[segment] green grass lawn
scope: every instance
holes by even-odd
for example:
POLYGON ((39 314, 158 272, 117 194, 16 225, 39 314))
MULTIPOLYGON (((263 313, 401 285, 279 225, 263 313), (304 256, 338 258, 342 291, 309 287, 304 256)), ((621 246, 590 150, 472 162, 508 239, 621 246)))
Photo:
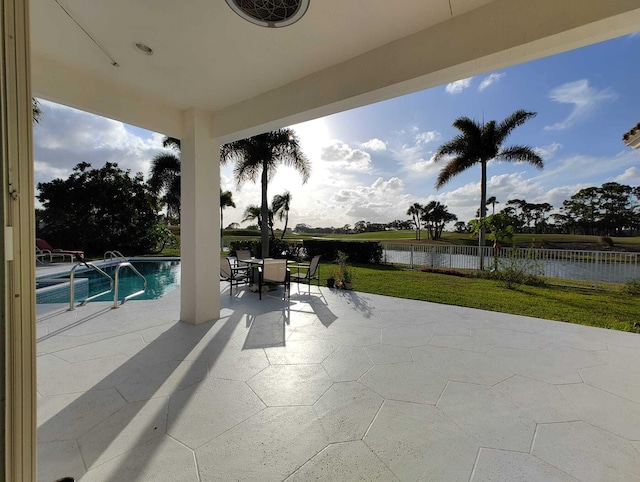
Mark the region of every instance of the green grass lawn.
MULTIPOLYGON (((639 320, 640 306, 640 297, 630 295, 622 291, 600 291, 568 287, 550 286, 540 287, 522 286, 515 290, 506 289, 500 282, 494 280, 469 277, 459 277, 433 273, 427 273, 388 266, 354 266, 355 276, 353 285, 355 291, 468 307, 580 324, 626 331, 637 331, 632 322, 639 320)), ((326 285, 326 277, 334 265, 321 263, 321 284, 326 285)))
MULTIPOLYGON (((356 276, 353 285, 355 291, 494 311, 626 331, 640 331, 634 322, 640 321, 640 296, 627 294, 623 289, 605 291, 567 286, 550 285, 541 287, 521 286, 515 290, 506 289, 499 281, 473 277, 458 277, 435 273, 427 273, 383 265, 352 266, 356 276)), ((338 268, 335 264, 321 262, 321 285, 326 286, 326 279, 332 268, 338 268)), ((179 256, 179 249, 162 251, 161 256, 179 256)))

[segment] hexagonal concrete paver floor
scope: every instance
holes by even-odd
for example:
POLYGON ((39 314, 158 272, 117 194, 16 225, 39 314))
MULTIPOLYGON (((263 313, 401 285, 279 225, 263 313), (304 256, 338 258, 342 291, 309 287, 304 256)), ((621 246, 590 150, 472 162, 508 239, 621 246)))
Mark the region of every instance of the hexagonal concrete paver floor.
POLYGON ((156 301, 130 302, 115 312, 98 303, 38 320, 38 474, 41 481, 70 476, 82 481, 194 481, 247 480, 274 481, 340 480, 403 481, 422 480, 471 481, 546 481, 637 480, 640 466, 640 335, 436 304, 314 287, 293 291, 290 301, 267 295, 260 302, 256 294, 241 288, 231 296, 223 285, 221 319, 193 327, 178 321, 179 291, 156 301))

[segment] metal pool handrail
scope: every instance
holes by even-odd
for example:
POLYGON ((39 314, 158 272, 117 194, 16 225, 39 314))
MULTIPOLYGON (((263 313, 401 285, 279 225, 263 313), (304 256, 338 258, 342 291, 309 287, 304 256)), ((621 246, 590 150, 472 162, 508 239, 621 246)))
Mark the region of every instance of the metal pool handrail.
POLYGON ((146 278, 129 262, 120 262, 116 268, 115 273, 115 281, 114 302, 113 309, 119 308, 118 303, 118 285, 119 275, 120 269, 124 267, 128 267, 143 280, 143 289, 127 296, 123 298, 122 303, 134 297, 144 293, 146 291, 147 283, 146 278))
POLYGON ((112 250, 105 252, 103 260, 107 261, 107 256, 108 256, 110 260, 115 258, 116 259, 125 259, 126 261, 126 258, 122 253, 117 250, 112 250))
POLYGON ((109 280, 110 285, 109 289, 105 291, 89 297, 82 301, 78 306, 82 306, 93 299, 103 295, 109 293, 113 290, 114 286, 114 281, 112 277, 92 263, 88 262, 77 263, 71 270, 70 273, 70 304, 69 311, 75 310, 75 286, 74 281, 75 271, 78 267, 83 265, 92 269, 96 271, 109 280))

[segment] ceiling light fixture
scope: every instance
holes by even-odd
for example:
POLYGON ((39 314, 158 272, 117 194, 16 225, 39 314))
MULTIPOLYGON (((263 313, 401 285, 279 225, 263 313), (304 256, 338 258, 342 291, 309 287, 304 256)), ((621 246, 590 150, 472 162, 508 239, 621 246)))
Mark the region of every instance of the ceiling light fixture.
POLYGON ((278 28, 288 26, 298 21, 306 12, 309 6, 310 0, 226 0, 229 7, 241 17, 254 24, 265 27, 278 28))
POLYGON ((147 55, 153 55, 153 51, 150 47, 145 44, 141 42, 136 42, 135 41, 134 46, 143 53, 147 55))

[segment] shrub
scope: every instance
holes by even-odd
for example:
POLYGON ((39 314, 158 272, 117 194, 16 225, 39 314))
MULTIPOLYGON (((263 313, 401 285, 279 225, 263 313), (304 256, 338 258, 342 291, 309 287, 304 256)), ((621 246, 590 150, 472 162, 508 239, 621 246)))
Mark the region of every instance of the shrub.
POLYGON ((612 247, 614 247, 614 243, 612 239, 612 238, 605 236, 601 236, 599 239, 598 243, 603 246, 612 247))
MULTIPOLYGON (((276 239, 271 239, 269 245, 269 256, 274 258, 299 259, 302 247, 299 243, 276 239)), ((229 246, 230 250, 230 255, 235 256, 238 249, 246 249, 250 251, 252 256, 259 257, 261 256, 261 241, 253 240, 236 240, 231 242, 229 246)))
POLYGON ((149 242, 151 254, 157 254, 161 252, 166 248, 174 249, 180 247, 180 240, 173 232, 170 227, 162 224, 157 224, 148 231, 147 235, 149 242))
POLYGON ((307 256, 310 258, 316 255, 320 255, 324 260, 329 261, 337 259, 339 251, 343 252, 349 259, 352 263, 375 264, 381 264, 383 251, 380 243, 371 241, 348 241, 326 240, 304 240, 303 245, 307 256))
POLYGON ((487 277, 501 281, 507 289, 515 289, 521 285, 544 286, 546 283, 542 277, 543 269, 534 254, 533 248, 529 248, 526 253, 525 257, 519 256, 518 250, 514 245, 509 251, 506 261, 499 259, 496 260, 495 269, 487 273, 487 277))

